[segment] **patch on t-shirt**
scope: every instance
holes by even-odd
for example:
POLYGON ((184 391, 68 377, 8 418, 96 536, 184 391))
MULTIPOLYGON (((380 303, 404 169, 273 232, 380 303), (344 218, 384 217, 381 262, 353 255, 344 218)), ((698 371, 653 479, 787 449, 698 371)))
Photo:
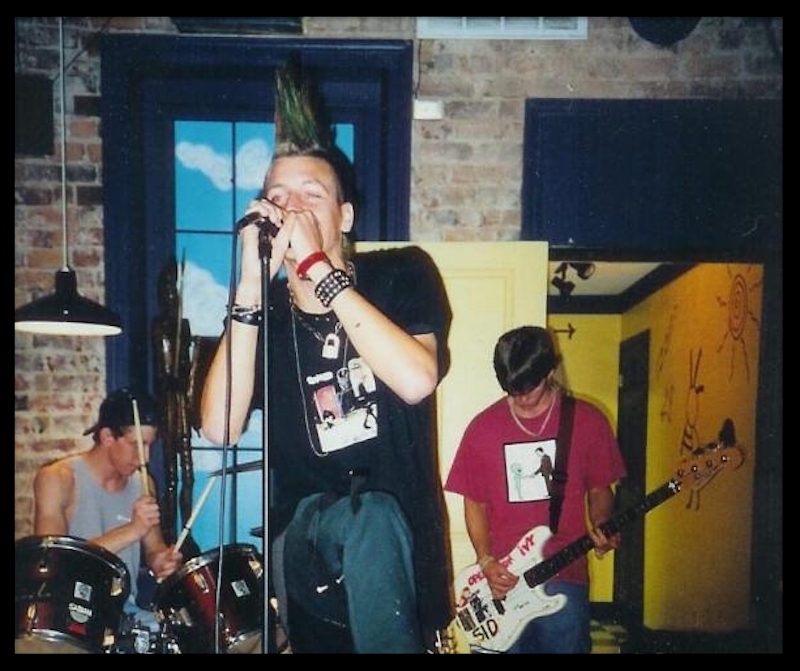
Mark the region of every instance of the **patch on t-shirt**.
POLYGON ((307 376, 305 381, 312 397, 315 411, 314 424, 322 453, 329 453, 377 437, 377 414, 376 383, 373 371, 360 356, 348 360, 346 365, 334 371, 325 371, 313 376, 307 376))
POLYGON ((545 440, 504 444, 504 450, 507 492, 507 498, 510 503, 539 501, 549 499, 552 476, 556 453, 556 440, 552 438, 545 440))

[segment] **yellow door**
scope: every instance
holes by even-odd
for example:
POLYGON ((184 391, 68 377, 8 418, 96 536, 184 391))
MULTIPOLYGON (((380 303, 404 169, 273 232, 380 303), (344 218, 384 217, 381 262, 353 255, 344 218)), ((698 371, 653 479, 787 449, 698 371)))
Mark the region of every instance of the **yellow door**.
MULTIPOLYGON (((474 415, 495 400, 503 393, 496 380, 492 364, 493 349, 498 336, 512 327, 524 324, 546 325, 547 272, 548 248, 545 242, 426 242, 420 243, 358 242, 357 249, 361 251, 413 244, 425 249, 436 262, 443 277, 453 313, 452 328, 450 338, 451 368, 438 390, 439 457, 442 480, 446 477, 464 429, 474 415)), ((462 497, 447 493, 445 497, 450 521, 450 541, 454 576, 476 560, 464 523, 462 497)))

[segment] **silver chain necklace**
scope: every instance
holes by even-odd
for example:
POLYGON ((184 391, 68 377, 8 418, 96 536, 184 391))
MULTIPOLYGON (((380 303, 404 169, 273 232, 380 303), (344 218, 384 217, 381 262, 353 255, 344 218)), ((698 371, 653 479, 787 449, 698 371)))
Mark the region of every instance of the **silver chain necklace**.
MULTIPOLYGON (((323 344, 321 355, 326 359, 335 359, 339 355, 340 341, 338 334, 342 327, 341 322, 337 319, 333 332, 324 337, 302 318, 300 310, 296 306, 293 299, 291 289, 289 289, 290 309, 293 347, 295 356, 296 374, 302 400, 302 409, 306 431, 310 446, 316 455, 324 457, 328 454, 322 450, 314 439, 309 419, 309 415, 299 351, 296 327, 297 320, 319 341, 323 344), (326 351, 326 342, 331 339, 328 346, 326 351)), ((344 340, 344 350, 342 356, 342 367, 346 367, 349 341, 345 331, 344 340)), ((353 263, 348 261, 347 265, 349 273, 355 282, 355 268, 353 263)))
MULTIPOLYGON (((304 328, 314 336, 316 340, 322 344, 321 355, 323 359, 333 360, 338 358, 341 345, 341 341, 338 334, 342 327, 341 322, 337 317, 333 332, 324 336, 311 325, 303 316, 300 310, 296 305, 290 287, 289 292, 290 303, 294 329, 294 319, 296 318, 304 328)), ((355 267, 352 261, 347 261, 347 271, 355 284, 356 280, 355 267)), ((344 339, 347 340, 346 334, 344 339)))
MULTIPOLYGON (((297 321, 303 323, 301 319, 296 319, 299 315, 292 304, 291 315, 292 339, 295 357, 296 374, 302 400, 302 410, 306 431, 310 446, 317 456, 328 456, 318 445, 318 442, 314 440, 312 429, 309 419, 309 410, 305 391, 305 387, 300 359, 299 349, 296 326, 297 321)), ((345 340, 342 358, 342 367, 346 366, 349 341, 345 333, 345 340)), ((337 321, 337 325, 340 327, 341 323, 337 321)), ((324 355, 324 345, 323 347, 323 357, 324 355)))
POLYGON ((313 335, 318 342, 322 343, 321 356, 326 359, 330 360, 337 359, 340 351, 341 341, 338 334, 342 327, 342 323, 337 319, 333 331, 324 336, 309 323, 305 319, 299 309, 293 303, 291 306, 293 322, 295 318, 307 331, 313 335))
POLYGON ((527 435, 534 438, 541 438, 550 419, 555 404, 557 393, 552 391, 552 398, 546 415, 542 423, 539 428, 538 432, 532 431, 525 426, 517 415, 514 409, 513 400, 509 396, 508 403, 510 413, 514 421, 521 430, 527 435))

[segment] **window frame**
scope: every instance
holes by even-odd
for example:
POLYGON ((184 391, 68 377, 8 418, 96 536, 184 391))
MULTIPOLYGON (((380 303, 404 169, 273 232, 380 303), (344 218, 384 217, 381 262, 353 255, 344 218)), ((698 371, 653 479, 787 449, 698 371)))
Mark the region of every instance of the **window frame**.
POLYGON ((106 377, 109 390, 128 384, 152 388, 151 325, 158 311, 156 278, 175 248, 174 184, 172 122, 177 118, 260 120, 273 118, 274 69, 296 54, 305 69, 314 75, 332 122, 350 122, 356 126, 355 166, 360 198, 357 237, 364 240, 409 240, 413 43, 409 40, 330 40, 111 34, 101 37, 104 237, 106 301, 120 313, 124 333, 106 341, 106 377))

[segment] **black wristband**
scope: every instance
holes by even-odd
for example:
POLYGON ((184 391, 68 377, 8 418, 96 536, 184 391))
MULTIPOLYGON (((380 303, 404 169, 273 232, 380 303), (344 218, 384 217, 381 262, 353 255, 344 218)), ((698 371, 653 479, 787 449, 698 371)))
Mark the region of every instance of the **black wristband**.
MULTIPOLYGON (((231 311, 230 318, 233 320, 246 325, 258 326, 262 322, 263 316, 263 310, 260 308, 253 308, 245 310, 241 309, 231 311)), ((227 325, 227 317, 226 319, 226 327, 227 325)))
POLYGON ((353 282, 350 276, 342 270, 337 268, 332 271, 318 282, 315 288, 315 294, 325 308, 329 307, 334 298, 347 288, 353 286, 353 282))

